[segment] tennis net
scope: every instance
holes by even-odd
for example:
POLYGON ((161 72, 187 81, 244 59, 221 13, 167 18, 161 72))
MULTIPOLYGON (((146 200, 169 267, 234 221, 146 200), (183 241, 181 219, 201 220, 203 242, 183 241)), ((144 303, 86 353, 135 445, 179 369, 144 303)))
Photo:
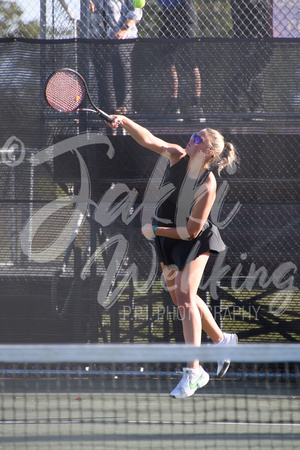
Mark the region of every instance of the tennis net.
POLYGON ((156 449, 247 449, 296 449, 300 448, 300 344, 239 345, 235 347, 222 347, 207 345, 197 348, 192 346, 164 344, 133 345, 92 344, 82 345, 0 345, 1 427, 1 448, 6 449, 115 449, 119 448, 156 449), (180 380, 185 361, 199 359, 210 376, 210 382, 191 397, 184 399, 175 399, 168 395, 180 380), (231 359, 231 366, 223 379, 216 378, 216 361, 224 359, 224 354, 231 359))

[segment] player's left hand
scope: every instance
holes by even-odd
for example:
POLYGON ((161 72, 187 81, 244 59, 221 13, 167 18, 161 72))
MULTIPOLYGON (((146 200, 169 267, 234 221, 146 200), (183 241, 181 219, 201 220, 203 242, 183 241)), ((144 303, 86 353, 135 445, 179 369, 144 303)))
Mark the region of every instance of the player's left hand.
POLYGON ((151 224, 147 224, 143 226, 141 232, 142 230, 142 234, 148 239, 150 239, 154 237, 153 232, 153 226, 151 224))

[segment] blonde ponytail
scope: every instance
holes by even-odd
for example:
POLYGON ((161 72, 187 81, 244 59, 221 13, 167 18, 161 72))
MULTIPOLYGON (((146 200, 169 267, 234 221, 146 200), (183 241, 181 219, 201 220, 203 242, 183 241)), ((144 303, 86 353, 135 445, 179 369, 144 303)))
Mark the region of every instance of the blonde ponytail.
POLYGON ((217 163, 218 167, 218 173, 220 176, 220 173, 226 166, 231 165, 235 162, 239 161, 238 160, 237 155, 235 148, 233 144, 229 142, 224 142, 224 146, 223 150, 219 156, 219 159, 217 163))
POLYGON ((218 175, 227 166, 239 161, 237 153, 235 148, 233 144, 229 142, 225 142, 225 140, 222 134, 216 130, 209 128, 205 129, 207 133, 209 138, 209 142, 210 148, 214 149, 214 154, 210 162, 210 168, 212 169, 217 166, 218 168, 218 175))

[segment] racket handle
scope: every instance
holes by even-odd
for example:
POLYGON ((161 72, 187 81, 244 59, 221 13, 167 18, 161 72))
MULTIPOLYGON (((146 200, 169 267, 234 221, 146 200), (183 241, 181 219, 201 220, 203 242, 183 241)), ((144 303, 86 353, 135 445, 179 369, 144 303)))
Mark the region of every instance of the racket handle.
POLYGON ((110 123, 114 120, 113 119, 110 115, 107 114, 103 111, 99 109, 97 109, 97 113, 101 118, 110 123))

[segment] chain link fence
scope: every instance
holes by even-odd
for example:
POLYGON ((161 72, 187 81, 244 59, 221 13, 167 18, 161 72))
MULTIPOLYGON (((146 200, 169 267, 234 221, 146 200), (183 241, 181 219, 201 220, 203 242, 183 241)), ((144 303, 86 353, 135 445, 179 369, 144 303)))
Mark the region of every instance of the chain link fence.
MULTIPOLYGON (((148 0, 142 10, 143 18, 138 24, 139 36, 143 38, 155 38, 159 37, 174 38, 182 37, 179 30, 187 27, 193 29, 197 37, 218 37, 222 38, 243 37, 252 37, 263 38, 267 36, 288 38, 289 37, 300 37, 300 22, 299 1, 292 0, 200 0, 181 2, 165 0, 148 0), (171 23, 171 31, 164 29, 164 24, 171 23), (180 3, 175 8, 170 7, 170 3, 180 3)), ((0 3, 1 20, 0 25, 0 37, 7 37, 16 36, 30 38, 64 39, 77 37, 79 27, 83 37, 87 37, 92 14, 89 0, 32 0, 26 4, 21 1, 2 1, 0 3)), ((103 1, 98 2, 101 8, 103 1)))

